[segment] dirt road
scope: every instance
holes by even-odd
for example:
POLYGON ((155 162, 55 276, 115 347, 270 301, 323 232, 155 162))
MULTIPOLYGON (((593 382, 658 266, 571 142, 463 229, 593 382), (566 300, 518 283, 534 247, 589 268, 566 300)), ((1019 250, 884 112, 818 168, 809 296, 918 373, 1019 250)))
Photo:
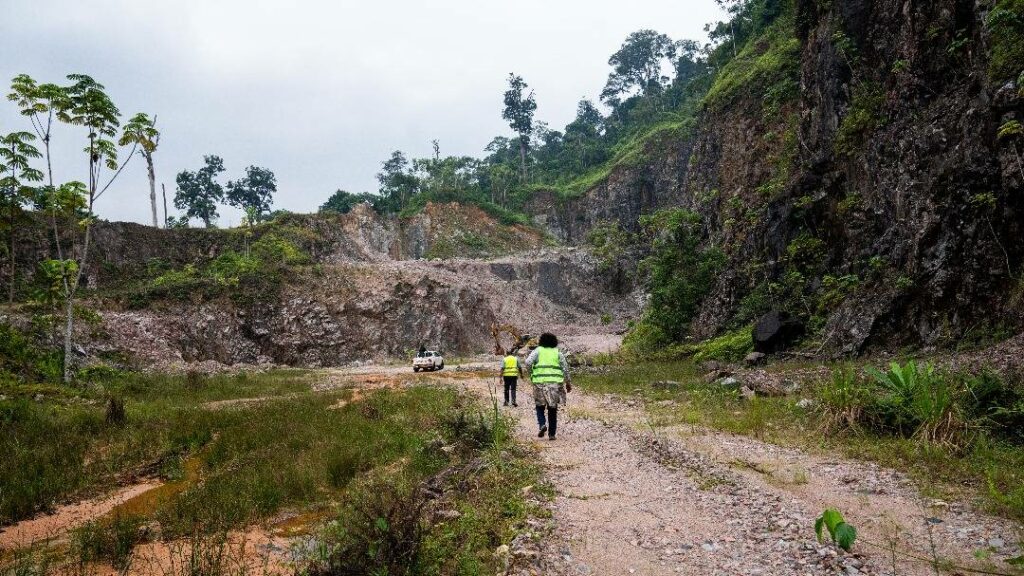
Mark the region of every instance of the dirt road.
MULTIPOLYGON (((691 428, 654 428, 647 425, 643 410, 620 399, 575 393, 563 413, 557 441, 539 440, 532 402, 520 392, 520 407, 508 411, 517 418, 520 439, 537 447, 557 495, 552 508, 556 544, 547 550, 563 574, 716 575, 921 574, 956 573, 935 562, 1011 573, 1004 560, 1020 554, 1020 528, 1013 523, 981 515, 963 504, 939 502, 923 497, 903 475, 871 464, 817 456, 733 435, 691 428), (813 528, 815 518, 827 507, 838 507, 861 533, 852 555, 817 542, 813 528)), ((480 395, 488 394, 487 380, 462 382, 480 395)))

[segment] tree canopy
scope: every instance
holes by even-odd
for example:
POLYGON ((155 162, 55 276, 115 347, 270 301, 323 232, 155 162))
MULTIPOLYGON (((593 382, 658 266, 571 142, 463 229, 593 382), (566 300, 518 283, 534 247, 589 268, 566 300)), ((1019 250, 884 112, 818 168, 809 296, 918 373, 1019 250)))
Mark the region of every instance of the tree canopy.
POLYGON ((620 98, 634 89, 638 89, 645 95, 657 94, 670 79, 662 73, 665 66, 674 62, 677 46, 668 36, 648 29, 631 33, 619 50, 612 55, 607 63, 613 68, 601 96, 602 100, 613 101, 620 98))
POLYGON ((205 166, 195 172, 183 171, 176 176, 177 189, 174 198, 174 204, 176 208, 183 211, 186 219, 200 219, 206 227, 212 227, 218 216, 217 205, 224 200, 224 187, 216 181, 216 177, 224 171, 223 160, 217 155, 208 155, 204 157, 205 166))
POLYGON ((227 185, 226 199, 229 205, 242 209, 254 221, 262 221, 270 211, 277 188, 276 178, 273 172, 268 169, 255 166, 248 166, 244 177, 235 181, 230 181, 227 185))

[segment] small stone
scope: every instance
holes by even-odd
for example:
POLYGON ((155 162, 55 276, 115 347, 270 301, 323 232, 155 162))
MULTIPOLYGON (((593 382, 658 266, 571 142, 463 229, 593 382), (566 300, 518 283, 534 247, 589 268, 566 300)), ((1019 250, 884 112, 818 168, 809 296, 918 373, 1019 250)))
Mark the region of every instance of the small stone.
POLYGON ((767 355, 761 352, 752 352, 744 358, 744 362, 748 365, 754 366, 755 365, 759 365, 765 362, 767 358, 767 355))
POLYGON ((719 379, 716 383, 718 386, 731 388, 733 387, 737 387, 740 385, 740 381, 736 377, 730 376, 719 379))

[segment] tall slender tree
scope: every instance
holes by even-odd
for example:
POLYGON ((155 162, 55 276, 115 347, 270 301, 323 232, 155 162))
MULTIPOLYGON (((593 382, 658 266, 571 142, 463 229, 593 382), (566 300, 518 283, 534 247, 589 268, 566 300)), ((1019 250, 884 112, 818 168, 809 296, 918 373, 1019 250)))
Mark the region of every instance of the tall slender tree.
POLYGON ((42 157, 36 146, 29 143, 36 138, 31 132, 13 132, 0 138, 0 192, 2 192, 2 208, 7 217, 9 276, 8 301, 12 304, 14 300, 17 268, 16 263, 16 242, 18 218, 21 214, 24 205, 36 196, 36 189, 28 184, 43 180, 43 174, 29 165, 29 159, 42 157))
POLYGON ((134 152, 130 153, 124 163, 119 166, 117 159, 117 144, 111 139, 116 136, 119 125, 120 112, 106 93, 104 87, 88 75, 72 74, 67 77, 73 84, 66 89, 67 107, 58 112, 58 118, 69 124, 87 128, 88 181, 85 190, 85 217, 79 222, 83 228, 83 239, 75 265, 63 267, 70 278, 66 283, 65 307, 64 362, 64 382, 70 382, 72 375, 72 344, 74 316, 74 301, 81 284, 82 276, 88 261, 92 228, 96 218, 94 211, 95 203, 109 187, 122 171, 134 152), (114 173, 105 185, 101 186, 104 168, 114 173))
MULTIPOLYGON (((46 167, 46 184, 42 196, 53 194, 56 188, 54 177, 51 149, 53 123, 71 105, 66 89, 53 83, 39 84, 27 74, 21 74, 12 79, 11 92, 7 95, 8 100, 16 103, 22 115, 28 118, 34 131, 43 145, 46 167)), ((64 257, 62 242, 57 220, 52 211, 48 211, 57 259, 63 261, 64 257)))
POLYGON ((533 132, 533 117, 537 107, 533 90, 526 92, 528 85, 521 76, 510 73, 508 80, 509 88, 504 95, 504 102, 505 106, 502 117, 509 122, 509 126, 519 135, 520 167, 520 174, 521 180, 524 184, 528 178, 526 156, 530 138, 533 132))
POLYGON ((132 144, 138 147, 138 152, 146 161, 150 192, 152 223, 153 227, 159 227, 156 190, 155 173, 153 155, 159 145, 160 133, 156 128, 156 117, 150 118, 146 113, 138 113, 126 123, 119 141, 119 145, 124 146, 132 144))

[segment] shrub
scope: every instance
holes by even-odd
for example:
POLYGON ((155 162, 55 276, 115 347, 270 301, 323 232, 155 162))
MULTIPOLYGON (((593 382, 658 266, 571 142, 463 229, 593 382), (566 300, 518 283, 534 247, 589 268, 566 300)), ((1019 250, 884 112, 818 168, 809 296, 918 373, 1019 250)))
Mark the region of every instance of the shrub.
POLYGON ((650 300, 645 322, 657 327, 671 340, 679 341, 685 336, 691 321, 703 300, 713 286, 718 272, 724 264, 726 258, 720 249, 702 246, 701 223, 699 216, 683 209, 667 209, 643 218, 641 224, 651 246, 651 254, 641 262, 641 270, 647 274, 650 300))
POLYGON ((0 323, 0 374, 6 373, 9 378, 25 382, 55 382, 60 380, 62 373, 62 367, 61 356, 57 351, 47 350, 37 344, 27 335, 10 324, 0 323))
POLYGON ((344 575, 358 574, 399 576, 411 574, 418 561, 424 536, 427 529, 424 514, 426 501, 421 490, 404 486, 392 480, 380 479, 366 483, 350 500, 336 526, 336 532, 330 536, 334 542, 332 552, 309 568, 309 573, 315 576, 344 575))
POLYGON ((275 296, 283 281, 284 273, 291 267, 309 263, 309 257, 293 242, 273 232, 261 236, 245 253, 230 251, 221 254, 204 265, 187 264, 180 269, 167 271, 128 294, 128 305, 135 307, 142 307, 155 300, 164 298, 179 301, 192 299, 209 300, 228 293, 239 304, 255 302, 275 296))
POLYGON ((699 361, 713 360, 724 361, 736 361, 740 360, 753 349, 752 332, 752 327, 748 326, 741 329, 724 334, 716 338, 701 343, 695 346, 694 360, 699 361))
POLYGON ((953 379, 937 372, 930 363, 920 365, 912 360, 902 365, 894 361, 887 371, 883 372, 870 368, 867 371, 881 387, 882 395, 876 405, 881 421, 887 426, 905 435, 911 434, 927 441, 958 447, 965 438, 966 424, 953 379))
POLYGON ((588 233, 586 239, 591 251, 598 260, 598 270, 602 273, 607 273, 615 267, 633 242, 633 235, 622 229, 618 222, 604 222, 592 228, 588 233))
POLYGON ((877 84, 870 82, 864 82, 855 87, 849 110, 843 119, 836 134, 835 149, 838 154, 851 155, 859 149, 871 133, 883 123, 883 107, 885 100, 884 90, 877 84))
POLYGON ((623 351, 630 355, 642 358, 649 357, 663 350, 673 342, 662 328, 646 320, 642 320, 633 325, 623 340, 623 351))
POLYGON ((978 425, 999 436, 1020 441, 1024 438, 1024 390, 1007 382, 992 372, 984 371, 980 375, 965 375, 963 384, 965 391, 962 402, 964 413, 977 421, 978 425))

